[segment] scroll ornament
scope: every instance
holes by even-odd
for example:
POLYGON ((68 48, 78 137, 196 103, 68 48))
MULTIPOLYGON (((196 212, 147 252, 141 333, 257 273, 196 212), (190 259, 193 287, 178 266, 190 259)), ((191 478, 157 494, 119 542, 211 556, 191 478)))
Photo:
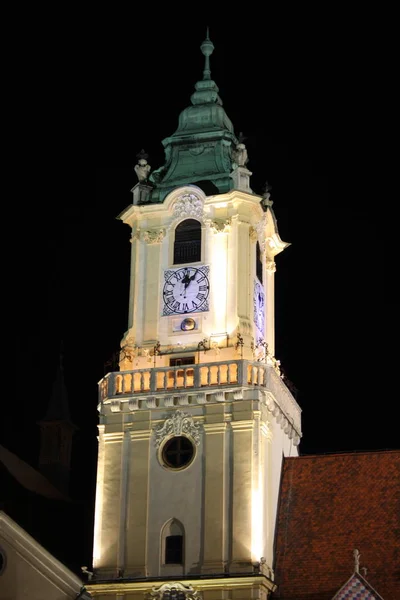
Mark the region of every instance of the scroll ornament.
POLYGON ((203 220, 203 201, 196 195, 192 193, 188 194, 185 194, 180 197, 175 204, 173 214, 174 218, 186 218, 191 217, 199 220, 203 220))
POLYGON ((173 582, 170 584, 166 583, 157 588, 157 587, 152 588, 152 591, 148 595, 149 600, 151 599, 158 600, 201 600, 201 595, 190 585, 186 585, 179 582, 173 582))
POLYGON ((155 428, 155 444, 158 448, 166 437, 186 435, 191 438, 196 445, 200 444, 199 424, 195 423, 192 417, 187 413, 177 410, 170 418, 166 419, 164 423, 155 428))

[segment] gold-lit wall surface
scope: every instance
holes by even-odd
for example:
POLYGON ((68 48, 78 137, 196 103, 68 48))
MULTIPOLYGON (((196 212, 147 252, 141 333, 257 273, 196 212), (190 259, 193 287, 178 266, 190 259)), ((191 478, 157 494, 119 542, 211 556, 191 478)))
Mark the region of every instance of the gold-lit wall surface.
POLYGON ((297 446, 266 405, 261 391, 246 390, 241 400, 221 401, 209 399, 206 404, 165 407, 136 411, 132 414, 122 411, 110 414, 105 425, 101 426, 95 529, 94 569, 105 578, 115 578, 120 571, 130 577, 158 577, 162 576, 216 573, 248 573, 263 556, 272 571, 272 549, 282 456, 297 455, 297 446), (198 428, 199 440, 193 461, 187 468, 176 472, 163 465, 155 441, 155 431, 178 411, 198 428), (163 528, 170 519, 177 519, 184 527, 187 542, 183 569, 175 570, 163 564, 161 537, 163 528))

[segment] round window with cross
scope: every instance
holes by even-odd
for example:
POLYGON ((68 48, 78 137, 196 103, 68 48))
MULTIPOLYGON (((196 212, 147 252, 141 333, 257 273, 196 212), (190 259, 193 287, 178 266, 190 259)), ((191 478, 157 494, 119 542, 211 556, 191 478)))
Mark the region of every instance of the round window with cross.
POLYGON ((193 460, 195 452, 193 443, 185 436, 175 436, 167 440, 162 447, 161 456, 164 466, 178 470, 187 467, 193 460))

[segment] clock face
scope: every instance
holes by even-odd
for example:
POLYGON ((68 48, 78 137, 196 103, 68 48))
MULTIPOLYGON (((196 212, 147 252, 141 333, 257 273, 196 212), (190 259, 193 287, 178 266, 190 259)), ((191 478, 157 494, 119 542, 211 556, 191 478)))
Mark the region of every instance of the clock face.
POLYGON ((163 289, 163 315, 182 314, 209 310, 209 281, 208 277, 209 273, 209 266, 196 267, 188 266, 172 270, 165 271, 164 276, 165 281, 163 289))
POLYGON ((258 280, 255 280, 254 285, 254 321, 259 332, 264 335, 265 313, 265 295, 263 287, 258 280))

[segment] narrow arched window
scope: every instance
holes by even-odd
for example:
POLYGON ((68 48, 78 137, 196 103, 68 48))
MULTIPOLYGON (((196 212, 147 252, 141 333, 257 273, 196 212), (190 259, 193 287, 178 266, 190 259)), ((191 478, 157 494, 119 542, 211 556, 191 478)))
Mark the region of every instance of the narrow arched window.
POLYGON ((183 535, 174 535, 172 536, 167 536, 165 546, 165 564, 182 564, 183 560, 183 535))
POLYGON ((163 544, 162 552, 163 556, 163 563, 166 565, 183 565, 184 559, 184 529, 182 524, 175 519, 173 519, 164 526, 162 538, 163 544))
POLYGON ((258 280, 259 278, 260 283, 263 283, 263 268, 261 256, 261 251, 259 242, 257 240, 256 247, 256 273, 258 280))
POLYGON ((174 258, 173 264, 183 264, 201 261, 201 225, 198 220, 190 219, 186 219, 179 224, 175 229, 174 258))

